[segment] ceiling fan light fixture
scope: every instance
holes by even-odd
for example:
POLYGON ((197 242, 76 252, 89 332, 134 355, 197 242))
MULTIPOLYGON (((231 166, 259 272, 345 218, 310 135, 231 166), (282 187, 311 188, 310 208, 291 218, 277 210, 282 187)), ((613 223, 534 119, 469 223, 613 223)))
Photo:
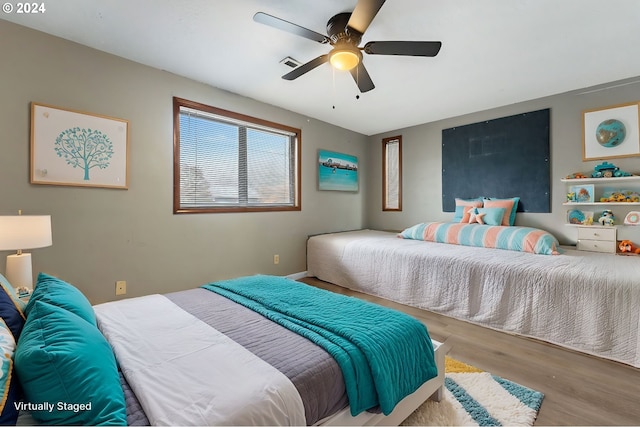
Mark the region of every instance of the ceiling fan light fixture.
POLYGON ((331 52, 329 61, 333 67, 339 70, 346 71, 350 70, 356 67, 359 63, 362 57, 361 52, 355 47, 348 46, 344 47, 334 48, 331 52))

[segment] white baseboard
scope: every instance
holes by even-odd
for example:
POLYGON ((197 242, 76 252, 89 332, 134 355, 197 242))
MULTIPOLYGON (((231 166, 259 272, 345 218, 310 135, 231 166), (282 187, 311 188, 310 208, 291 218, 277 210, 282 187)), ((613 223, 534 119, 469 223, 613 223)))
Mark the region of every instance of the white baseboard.
POLYGON ((292 280, 298 280, 307 277, 307 271, 303 271, 303 272, 294 273, 286 276, 285 277, 292 280))

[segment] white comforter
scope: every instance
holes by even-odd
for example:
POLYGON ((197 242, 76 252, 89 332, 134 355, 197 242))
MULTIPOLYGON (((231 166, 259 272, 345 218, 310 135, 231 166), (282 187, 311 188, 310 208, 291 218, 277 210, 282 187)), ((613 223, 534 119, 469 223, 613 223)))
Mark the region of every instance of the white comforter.
POLYGON ((401 239, 393 233, 364 230, 360 231, 314 236, 308 240, 308 274, 338 285, 497 329, 537 338, 581 351, 640 367, 640 258, 567 250, 561 255, 537 255, 497 249, 488 249, 401 239))
POLYGON ((152 295, 98 305, 94 307, 101 330, 112 346, 121 369, 152 425, 306 425, 303 401, 291 381, 279 371, 226 336, 183 310, 162 295, 152 295))

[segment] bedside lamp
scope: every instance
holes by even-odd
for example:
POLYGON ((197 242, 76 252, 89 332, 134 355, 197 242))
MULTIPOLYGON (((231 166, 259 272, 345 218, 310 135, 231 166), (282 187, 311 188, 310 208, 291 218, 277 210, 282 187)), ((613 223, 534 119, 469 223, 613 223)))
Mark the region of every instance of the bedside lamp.
POLYGON ((6 278, 11 283, 14 288, 25 287, 32 289, 33 285, 33 280, 31 254, 22 252, 23 249, 32 249, 52 246, 51 220, 50 216, 23 215, 19 214, 14 216, 0 216, 0 250, 17 250, 17 253, 7 256, 6 265, 6 278))

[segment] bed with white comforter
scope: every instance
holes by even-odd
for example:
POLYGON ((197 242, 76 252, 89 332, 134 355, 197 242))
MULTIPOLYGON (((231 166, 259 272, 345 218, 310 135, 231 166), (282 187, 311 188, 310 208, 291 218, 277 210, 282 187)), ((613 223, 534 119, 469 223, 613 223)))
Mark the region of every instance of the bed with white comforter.
POLYGON ((14 291, 0 279, 4 310, 1 324, 12 324, 3 331, 8 372, 2 406, 5 423, 54 425, 397 425, 432 395, 441 396, 444 381, 444 357, 447 347, 431 340, 425 325, 405 313, 280 277, 259 275, 215 282, 197 288, 160 295, 151 295, 92 305, 76 287, 58 278, 41 273, 28 305, 13 296, 14 291), (11 392, 22 388, 24 398, 11 392))
POLYGON ((307 249, 308 275, 348 288, 496 329, 540 339, 569 348, 640 367, 640 258, 565 249, 561 255, 542 255, 498 249, 481 248, 398 238, 396 233, 367 230, 313 236, 308 240, 307 249))
MULTIPOLYGON (((101 331, 113 349, 121 371, 129 425, 353 425, 398 424, 435 392, 438 399, 444 380, 444 347, 429 338, 424 325, 401 313, 364 302, 350 301, 341 295, 334 295, 345 306, 360 310, 370 307, 369 312, 349 323, 344 342, 324 330, 341 330, 332 323, 326 324, 314 319, 312 335, 330 336, 335 348, 329 352, 312 337, 281 326, 277 320, 304 325, 304 317, 295 317, 299 305, 313 313, 313 302, 332 298, 332 293, 285 279, 267 276, 254 276, 217 283, 218 287, 227 283, 231 289, 249 290, 260 286, 282 296, 278 301, 259 299, 248 305, 277 307, 278 314, 266 310, 261 314, 204 287, 162 295, 152 295, 101 304, 93 307, 101 331), (361 375, 369 369, 375 378, 377 372, 388 373, 400 383, 417 382, 390 407, 385 407, 382 397, 395 391, 376 379, 375 385, 381 411, 354 410, 355 399, 369 394, 367 380, 361 375), (377 354, 389 354, 401 361, 391 366, 368 365, 363 360, 358 349, 348 346, 349 334, 357 338, 358 348, 366 349, 363 335, 355 329, 380 332, 371 334, 377 354), (437 369, 432 378, 423 382, 421 372, 427 373, 429 360, 433 360, 437 369), (292 292, 301 287, 305 287, 296 295, 314 294, 308 299, 297 298, 289 301, 287 291, 292 292), (359 362, 352 370, 344 371, 346 353, 359 362), (424 353, 413 353, 420 340, 427 340, 424 353), (356 380, 348 381, 352 372, 358 374, 356 380), (393 342, 409 343, 401 347, 393 342)), ((248 299, 244 293, 234 295, 242 300, 248 299)), ((319 317, 335 318, 326 312, 319 317)))

